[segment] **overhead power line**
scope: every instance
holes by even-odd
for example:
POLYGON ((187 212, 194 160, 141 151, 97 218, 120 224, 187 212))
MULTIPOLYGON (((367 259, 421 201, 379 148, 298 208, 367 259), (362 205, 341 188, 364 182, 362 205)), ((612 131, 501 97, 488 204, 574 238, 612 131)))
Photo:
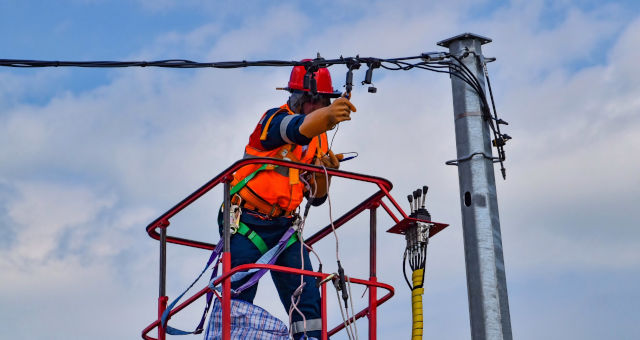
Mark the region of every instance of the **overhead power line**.
MULTIPOLYGON (((336 65, 344 65, 348 68, 345 84, 347 92, 351 93, 353 75, 353 71, 364 65, 368 67, 363 85, 367 84, 372 85, 372 76, 374 69, 379 68, 394 71, 407 71, 415 68, 440 73, 445 73, 462 80, 471 87, 480 99, 482 113, 492 130, 494 137, 493 143, 499 153, 495 161, 500 163, 502 175, 506 177, 503 163, 505 159, 504 145, 511 137, 506 134, 501 133, 499 124, 508 124, 497 117, 490 82, 487 83, 491 94, 491 107, 479 81, 461 60, 467 57, 481 58, 488 81, 484 59, 472 53, 466 52, 462 55, 456 56, 446 52, 429 52, 414 56, 391 58, 361 57, 341 57, 334 59, 326 59, 319 57, 305 61, 264 60, 258 61, 245 61, 199 62, 183 59, 171 59, 152 61, 56 61, 13 59, 0 59, 0 66, 22 68, 67 67, 96 68, 152 67, 167 68, 212 68, 225 69, 255 67, 281 67, 304 66, 310 75, 322 67, 330 67, 336 65)), ((369 86, 369 92, 373 93, 377 91, 375 87, 369 86)))

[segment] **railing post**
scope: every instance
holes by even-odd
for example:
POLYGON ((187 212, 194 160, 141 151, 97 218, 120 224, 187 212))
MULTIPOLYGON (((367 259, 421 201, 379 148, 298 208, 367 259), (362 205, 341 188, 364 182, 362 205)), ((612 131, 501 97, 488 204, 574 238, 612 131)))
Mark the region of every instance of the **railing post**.
MULTIPOLYGON (((498 208, 489 123, 483 114, 479 95, 466 83, 457 77, 451 76, 459 181, 468 295, 472 340, 511 340, 512 336, 498 208)), ((474 76, 484 92, 483 56, 481 46, 492 40, 470 33, 466 33, 439 42, 438 45, 449 48, 451 54, 458 57, 474 76)))
MULTIPOLYGON (((230 201, 230 182, 228 178, 224 180, 223 199, 223 238, 224 242, 223 249, 223 274, 227 273, 231 270, 230 235, 230 214, 229 214, 231 202, 230 201)), ((223 281, 222 308, 222 340, 231 340, 231 319, 230 315, 231 301, 231 278, 229 277, 223 281)))
POLYGON ((326 282, 321 284, 321 294, 322 298, 321 313, 322 326, 321 335, 321 340, 328 340, 327 317, 327 286, 326 288, 327 283, 326 282))
MULTIPOLYGON (((376 204, 370 208, 370 274, 369 281, 377 282, 376 274, 377 260, 376 254, 377 248, 377 236, 376 232, 377 224, 377 215, 376 215, 378 204, 376 204)), ((377 337, 377 287, 373 286, 369 286, 369 318, 368 322, 369 328, 369 340, 375 340, 377 337)))
MULTIPOLYGON (((160 242, 159 275, 159 288, 158 311, 158 319, 160 319, 165 310, 167 306, 168 297, 166 295, 166 243, 167 229, 168 224, 164 223, 161 227, 160 242)), ((158 340, 165 340, 166 334, 164 328, 161 323, 158 327, 158 340)))

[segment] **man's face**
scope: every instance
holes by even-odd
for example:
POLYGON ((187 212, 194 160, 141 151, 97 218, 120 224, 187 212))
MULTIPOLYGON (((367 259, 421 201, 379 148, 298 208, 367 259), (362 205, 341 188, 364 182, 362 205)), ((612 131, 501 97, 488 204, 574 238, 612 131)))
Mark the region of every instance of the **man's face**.
POLYGON ((330 105, 331 101, 329 97, 318 95, 316 95, 303 103, 302 108, 302 113, 306 115, 316 110, 330 105))

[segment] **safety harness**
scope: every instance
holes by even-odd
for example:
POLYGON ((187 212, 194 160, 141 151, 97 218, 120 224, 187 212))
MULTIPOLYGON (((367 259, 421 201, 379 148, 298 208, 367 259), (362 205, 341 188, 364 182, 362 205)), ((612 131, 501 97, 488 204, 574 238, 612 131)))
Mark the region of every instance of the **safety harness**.
MULTIPOLYGON (((215 290, 221 290, 213 285, 218 276, 218 265, 221 261, 221 257, 223 246, 223 240, 217 244, 203 270, 189 287, 173 301, 168 305, 161 318, 161 323, 168 334, 177 335, 198 334, 202 332, 205 321, 215 290), (215 262, 209 284, 211 291, 207 293, 205 308, 200 322, 194 331, 190 332, 174 328, 167 324, 169 314, 176 304, 201 277, 213 262, 215 262)), ((255 264, 274 264, 281 253, 298 240, 297 236, 302 220, 298 214, 293 214, 294 220, 291 228, 286 231, 278 242, 273 248, 269 249, 262 237, 240 220, 242 209, 239 203, 231 205, 229 211, 224 211, 225 206, 221 206, 221 212, 231 214, 230 227, 232 235, 237 233, 245 237, 252 242, 262 255, 255 264)), ((236 282, 250 275, 252 276, 246 282, 236 289, 232 290, 231 295, 236 296, 248 288, 256 284, 269 269, 255 268, 244 272, 237 272, 231 276, 231 281, 236 282)), ((230 196, 242 198, 238 193, 260 172, 266 170, 276 170, 279 166, 271 164, 262 164, 259 168, 237 182, 230 190, 230 196)), ((296 146, 291 144, 281 148, 277 153, 278 158, 300 162, 294 155, 293 151, 296 146)), ((287 168, 290 186, 299 183, 299 169, 287 168)), ((269 125, 275 114, 267 122, 260 139, 265 139, 269 125)), ((322 157, 321 144, 321 138, 318 138, 317 157, 322 157)))
MULTIPOLYGON (((267 245, 259 234, 252 230, 244 223, 240 220, 241 210, 239 205, 231 205, 231 235, 237 233, 246 237, 250 240, 263 255, 269 250, 267 245)), ((230 191, 230 196, 234 196, 259 172, 267 169, 269 165, 264 163, 262 166, 236 184, 230 191)), ((291 236, 286 245, 285 249, 297 241, 297 237, 295 233, 291 235, 291 236)), ((273 165, 273 167, 277 167, 277 165, 273 165)))
MULTIPOLYGON (((168 334, 177 335, 198 334, 202 332, 206 317, 214 295, 213 290, 221 290, 213 285, 218 276, 218 265, 221 261, 221 256, 224 242, 219 242, 214 249, 203 270, 184 292, 168 305, 161 318, 161 323, 168 334), (167 325, 168 317, 171 311, 177 303, 195 284, 199 280, 209 267, 214 261, 213 271, 210 278, 209 287, 212 291, 207 294, 205 308, 201 319, 195 330, 191 332, 180 330, 167 325)), ((274 264, 282 252, 298 240, 297 233, 301 219, 297 216, 292 227, 287 230, 273 248, 269 249, 263 239, 242 222, 238 223, 237 233, 247 237, 258 249, 262 255, 256 262, 256 264, 274 264)), ((232 296, 236 296, 248 288, 256 284, 268 270, 263 268, 255 268, 244 272, 237 272, 231 276, 231 281, 236 282, 250 275, 249 280, 239 287, 231 291, 232 296)))
MULTIPOLYGON (((206 317, 214 295, 213 290, 221 290, 214 286, 214 282, 218 277, 218 265, 221 261, 221 257, 224 241, 217 244, 212 253, 203 270, 184 292, 168 305, 161 317, 161 323, 168 334, 177 335, 200 334, 203 330, 206 317), (167 323, 169 314, 178 302, 195 284, 199 280, 209 267, 214 261, 215 263, 209 284, 211 291, 207 293, 205 309, 198 325, 195 330, 190 332, 171 327, 167 323)), ((231 214, 230 227, 232 234, 238 233, 250 240, 262 255, 256 262, 256 264, 274 264, 281 253, 298 240, 297 232, 301 222, 300 216, 296 214, 292 227, 287 230, 278 242, 273 248, 269 249, 262 237, 240 220, 241 212, 240 205, 232 205, 228 212, 224 212, 224 206, 221 207, 221 212, 231 214)), ((238 272, 231 276, 231 281, 236 282, 252 274, 250 279, 239 287, 231 292, 232 296, 237 296, 243 291, 257 283, 260 279, 269 269, 263 269, 256 268, 243 272, 238 272)), ((265 164, 242 180, 231 189, 230 194, 232 196, 242 189, 258 172, 267 169, 268 164, 265 164)))

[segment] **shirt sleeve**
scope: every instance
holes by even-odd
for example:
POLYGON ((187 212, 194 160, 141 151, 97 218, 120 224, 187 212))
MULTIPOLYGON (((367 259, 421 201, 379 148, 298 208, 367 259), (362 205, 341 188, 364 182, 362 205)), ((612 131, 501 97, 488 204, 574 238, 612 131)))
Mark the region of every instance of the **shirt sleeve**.
POLYGON ((305 116, 300 114, 291 115, 283 111, 278 112, 278 109, 271 109, 265 116, 263 122, 263 130, 266 124, 271 118, 271 121, 268 127, 266 139, 261 141, 262 147, 266 150, 271 150, 286 144, 308 145, 312 140, 303 135, 299 132, 299 128, 303 121, 305 116))

